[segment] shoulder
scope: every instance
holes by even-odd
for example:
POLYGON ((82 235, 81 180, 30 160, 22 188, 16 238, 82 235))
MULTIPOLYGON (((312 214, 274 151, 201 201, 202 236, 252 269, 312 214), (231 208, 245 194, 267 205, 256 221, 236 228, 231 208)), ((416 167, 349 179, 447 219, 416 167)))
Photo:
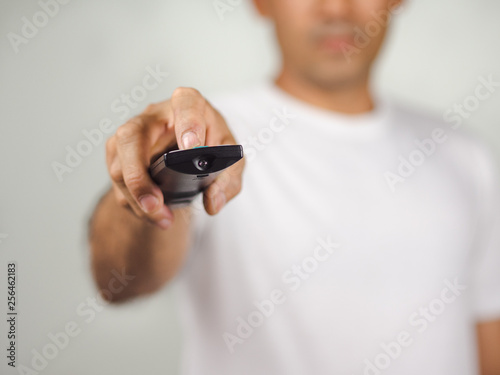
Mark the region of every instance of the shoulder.
POLYGON ((450 121, 445 112, 441 114, 413 107, 395 100, 390 100, 395 128, 413 138, 413 144, 417 146, 426 142, 435 146, 435 153, 443 160, 462 172, 464 177, 473 179, 484 187, 493 185, 498 177, 498 166, 490 143, 471 129, 464 121, 450 121))
POLYGON ((488 148, 486 142, 466 125, 461 123, 447 121, 445 116, 435 112, 417 108, 391 99, 391 108, 395 125, 404 131, 416 137, 426 138, 434 136, 451 151, 467 151, 475 153, 484 153, 484 150, 488 148))

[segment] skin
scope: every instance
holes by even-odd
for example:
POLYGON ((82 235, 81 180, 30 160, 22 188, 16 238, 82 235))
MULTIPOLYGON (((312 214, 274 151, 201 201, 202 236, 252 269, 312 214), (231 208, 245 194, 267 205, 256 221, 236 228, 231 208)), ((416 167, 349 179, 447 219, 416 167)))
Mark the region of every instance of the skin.
POLYGON ((256 6, 262 16, 270 18, 273 22, 283 57, 282 69, 276 81, 278 86, 300 99, 323 108, 344 113, 353 114, 361 113, 374 109, 369 87, 370 69, 383 43, 388 24, 382 15, 389 15, 397 11, 400 2, 387 0, 355 1, 346 0, 330 1, 304 0, 255 0, 256 6), (367 26, 370 22, 375 25, 373 36, 368 38, 366 45, 361 44, 362 40, 355 35, 365 34, 372 29, 367 26), (336 34, 332 34, 338 26, 343 29, 336 34), (382 17, 375 18, 376 13, 382 17), (350 54, 349 45, 353 47, 350 54))
MULTIPOLYGON (((153 292, 161 287, 175 275, 182 263, 188 245, 189 209, 171 211, 164 205, 161 193, 148 176, 147 169, 152 159, 168 147, 177 143, 181 149, 202 145, 232 144, 234 140, 225 121, 195 89, 177 88, 169 100, 151 105, 141 114, 122 125, 107 143, 107 164, 113 187, 106 193, 97 206, 90 224, 90 239, 94 277, 101 290, 105 292, 113 278, 112 270, 124 270, 135 278, 120 293, 102 293, 103 297, 113 302, 124 301, 136 296, 153 292), (184 145, 183 137, 190 132, 195 135, 184 145)), ((275 82, 281 89, 303 101, 322 108, 347 114, 359 114, 372 110, 374 105, 369 86, 370 70, 386 36, 389 24, 385 16, 397 13, 402 0, 254 0, 255 5, 261 15, 271 20, 274 25, 282 56, 282 66, 275 82)), ((218 177, 204 194, 204 206, 207 213, 214 215, 240 191, 244 161, 234 165, 218 177)), ((481 375, 500 375, 500 321, 477 323, 481 375)))
MULTIPOLYGON (((99 202, 90 221, 89 231, 92 271, 103 298, 111 302, 121 302, 136 296, 152 293, 160 288, 175 275, 182 263, 188 245, 188 233, 190 221, 190 208, 171 210, 164 205, 162 193, 149 177, 148 168, 151 162, 166 149, 177 144, 181 150, 207 144, 209 146, 236 143, 221 115, 205 100, 197 90, 190 88, 177 88, 169 100, 149 105, 143 113, 119 127, 116 133, 106 142, 106 160, 112 186, 99 202), (119 292, 109 289, 116 273, 124 272, 134 280, 119 292)), ((228 168, 220 174, 204 193, 203 201, 205 210, 212 215, 220 211, 226 202, 232 199, 241 189, 241 176, 245 162, 241 161, 228 168)))

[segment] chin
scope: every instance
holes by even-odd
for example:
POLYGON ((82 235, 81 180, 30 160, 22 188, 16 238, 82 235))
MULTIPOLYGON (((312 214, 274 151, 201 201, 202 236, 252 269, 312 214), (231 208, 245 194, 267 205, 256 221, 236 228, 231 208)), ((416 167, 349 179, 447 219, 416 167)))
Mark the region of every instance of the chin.
POLYGON ((331 65, 326 68, 320 69, 322 68, 311 69, 305 74, 311 82, 323 88, 331 90, 353 85, 359 83, 368 74, 364 70, 354 67, 353 65, 349 66, 340 66, 338 65, 332 66, 331 65))

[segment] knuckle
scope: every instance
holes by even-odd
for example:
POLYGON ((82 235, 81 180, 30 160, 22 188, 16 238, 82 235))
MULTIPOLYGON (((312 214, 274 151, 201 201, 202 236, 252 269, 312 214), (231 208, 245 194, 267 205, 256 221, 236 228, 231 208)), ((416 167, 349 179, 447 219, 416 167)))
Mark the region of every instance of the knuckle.
POLYGON ((138 126, 138 131, 143 131, 150 126, 155 123, 168 123, 168 106, 164 103, 150 103, 141 114, 134 119, 138 126))
POLYGON ((123 173, 121 169, 121 168, 116 166, 116 163, 112 163, 112 164, 109 169, 109 173, 111 180, 115 182, 116 183, 122 183, 123 181, 123 173))
POLYGON ((128 122, 123 125, 120 126, 116 131, 115 135, 117 139, 117 141, 121 143, 126 142, 135 137, 139 134, 140 130, 138 124, 134 122, 128 122))
POLYGON ((114 171, 110 171, 110 173, 109 174, 112 181, 118 184, 122 184, 124 182, 123 175, 120 173, 122 172, 114 171))
POLYGON ((111 137, 107 139, 105 145, 105 149, 107 154, 112 154, 110 153, 114 152, 115 146, 115 142, 114 137, 111 137))
POLYGON ((189 87, 177 87, 173 92, 172 97, 177 98, 177 97, 190 96, 200 96, 201 98, 201 95, 199 91, 193 88, 189 87))
POLYGON ((158 104, 156 103, 151 103, 147 105, 143 112, 143 113, 148 114, 152 114, 156 112, 158 107, 158 104))
POLYGON ((119 205, 123 207, 129 207, 129 203, 127 199, 123 196, 119 196, 116 198, 119 205))

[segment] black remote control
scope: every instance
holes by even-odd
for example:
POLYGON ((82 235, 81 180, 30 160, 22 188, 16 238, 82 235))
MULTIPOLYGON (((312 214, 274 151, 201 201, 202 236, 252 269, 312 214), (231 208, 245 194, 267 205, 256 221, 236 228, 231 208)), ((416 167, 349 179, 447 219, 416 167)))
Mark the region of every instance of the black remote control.
POLYGON ((220 146, 204 146, 183 150, 175 150, 167 152, 160 156, 150 167, 150 173, 153 180, 162 190, 165 204, 174 208, 182 207, 190 204, 197 195, 206 189, 223 170, 237 162, 243 158, 243 149, 241 145, 222 145, 220 146))

